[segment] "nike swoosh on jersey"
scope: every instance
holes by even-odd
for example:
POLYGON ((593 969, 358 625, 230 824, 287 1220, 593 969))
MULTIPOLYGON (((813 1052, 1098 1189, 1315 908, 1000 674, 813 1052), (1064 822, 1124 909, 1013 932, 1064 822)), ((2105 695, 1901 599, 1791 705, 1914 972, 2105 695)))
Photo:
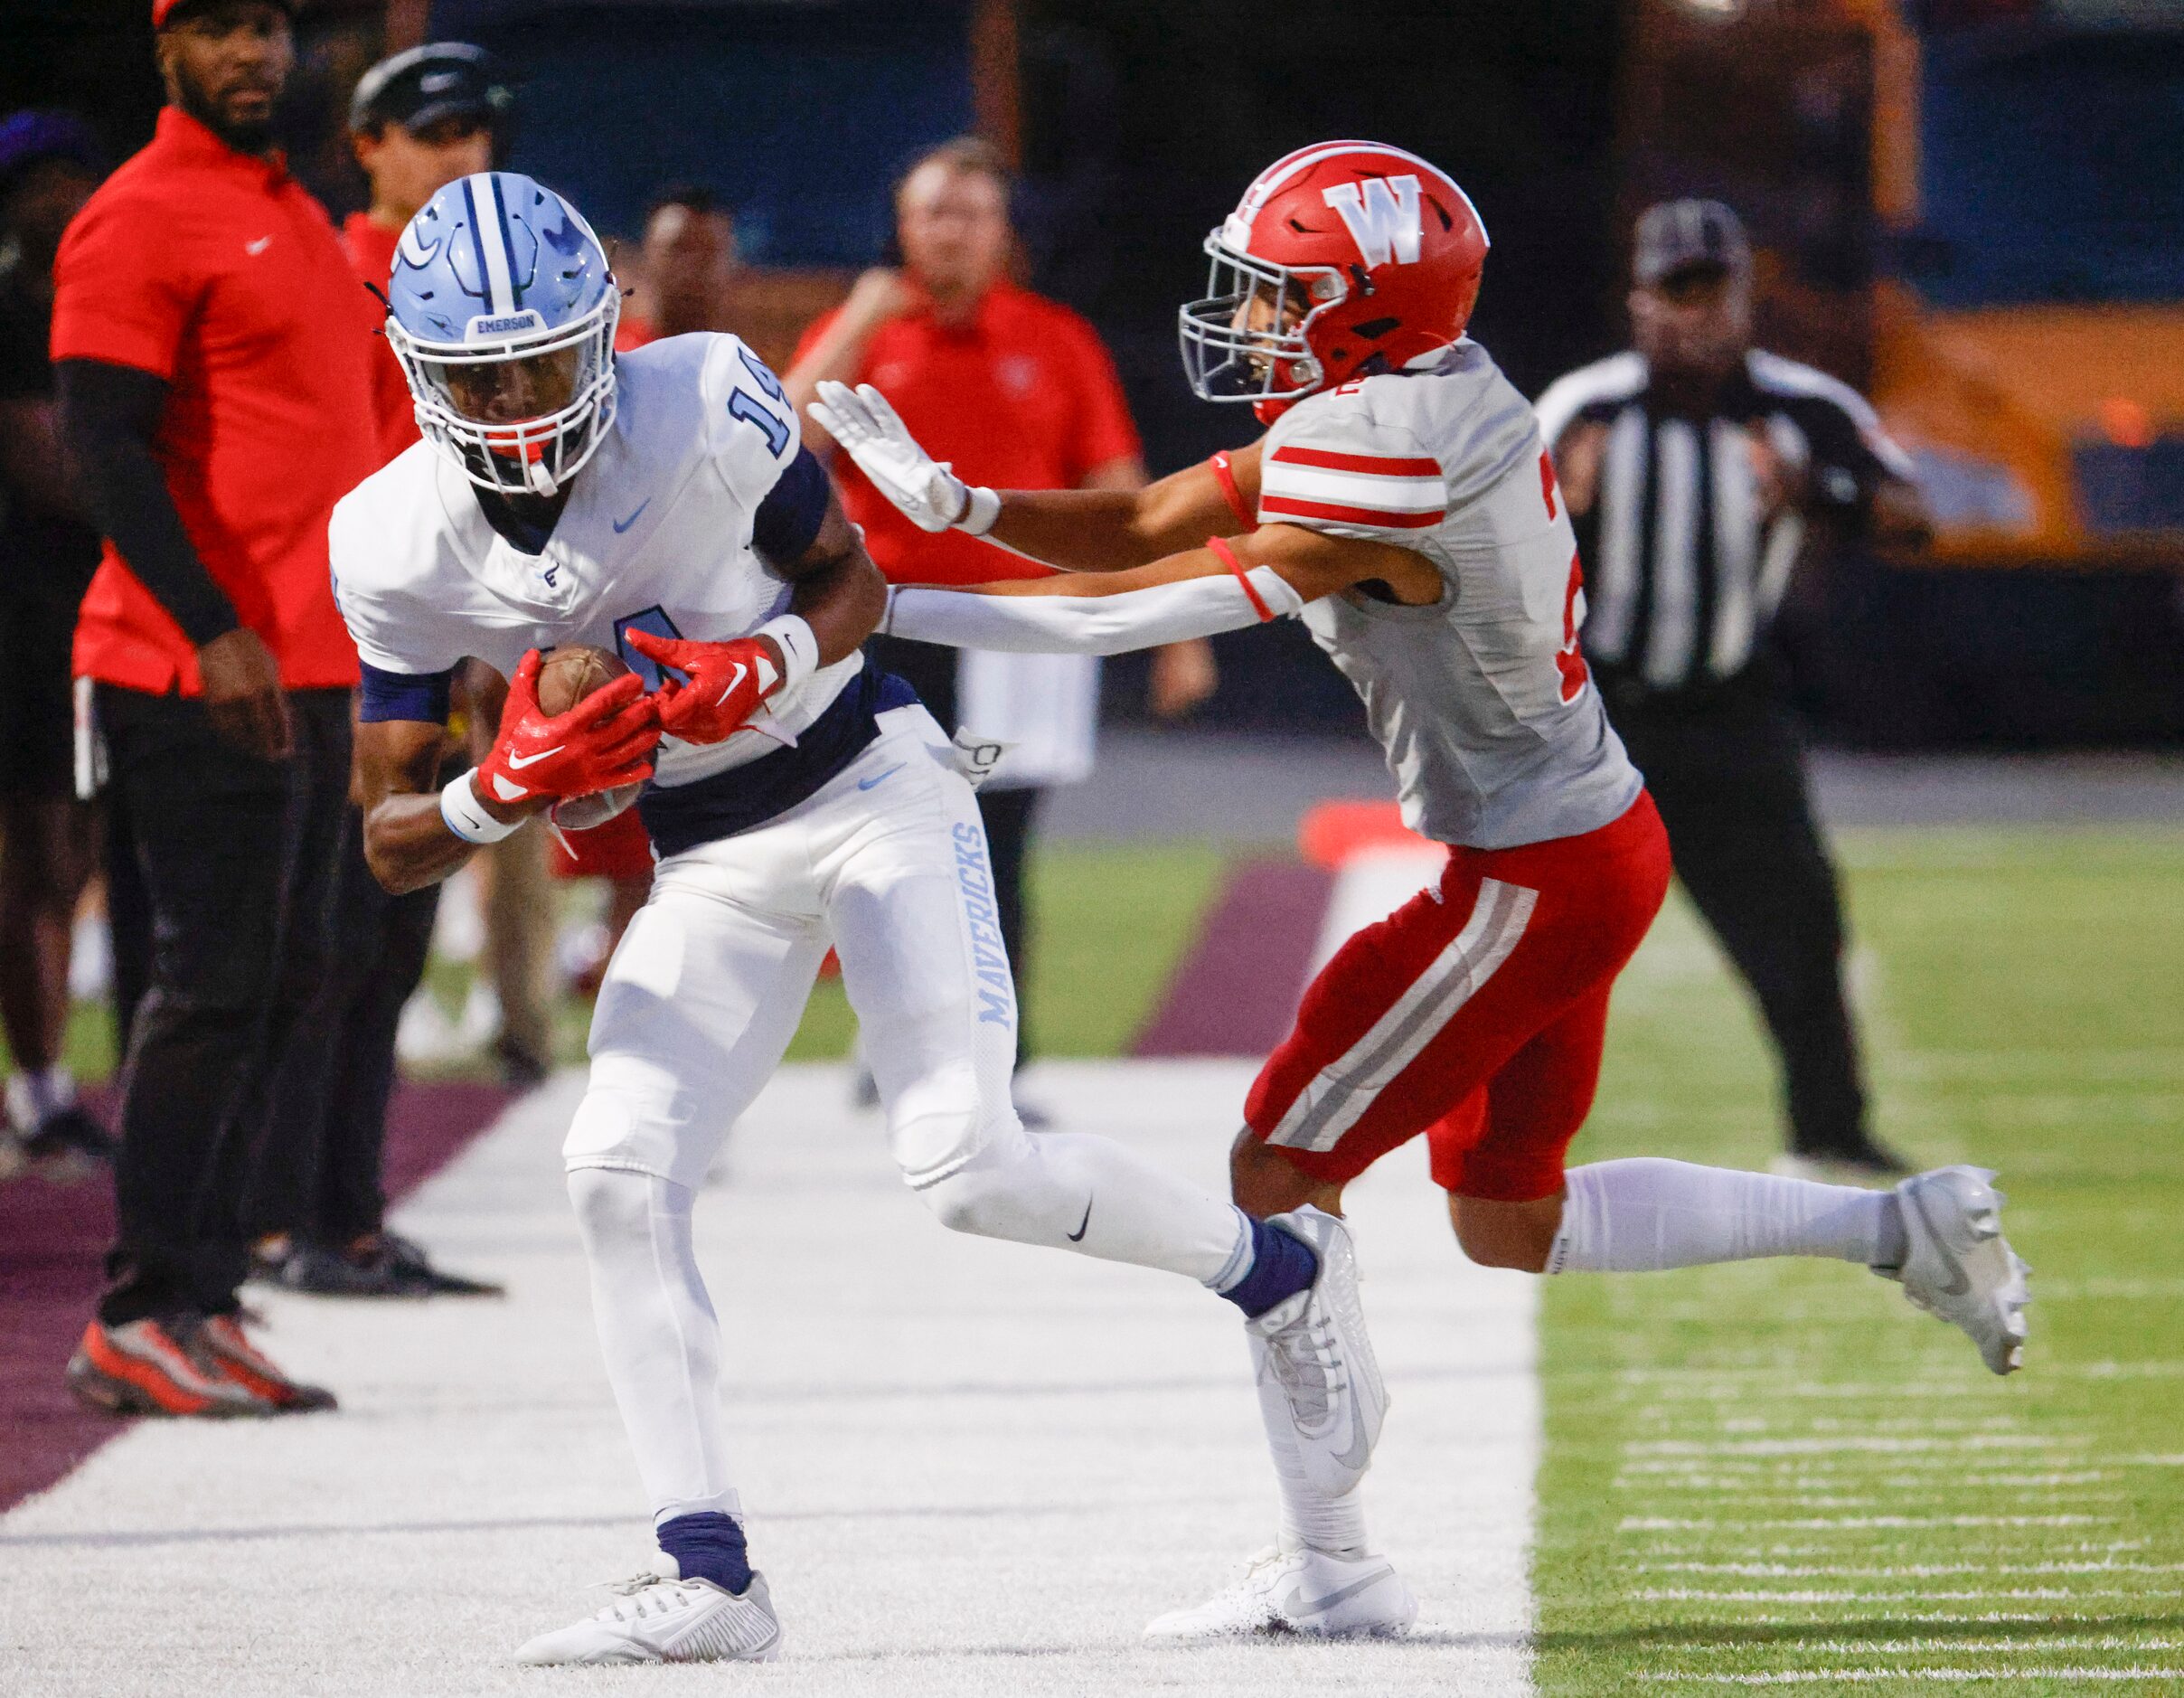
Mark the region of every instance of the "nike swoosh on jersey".
POLYGON ((505 762, 511 769, 517 770, 522 769, 560 751, 564 746, 557 745, 551 748, 526 756, 510 753, 505 762))
POLYGON ((1077 1231, 1066 1235, 1071 1242, 1081 1242, 1088 1227, 1088 1222, 1094 1201, 1088 1199, 1079 1227, 1077 1231))
POLYGON ((906 762, 898 764, 873 777, 859 781, 857 788, 861 791, 869 791, 902 769, 906 762))
POLYGON ((1285 1604, 1285 1613, 1293 1616, 1322 1613, 1357 1595, 1393 1574, 1392 1565, 1388 1565, 1349 1585, 1318 1599, 1306 1599, 1300 1589, 1292 1594, 1285 1604))
POLYGON ((637 520, 649 505, 650 500, 649 496, 624 520, 614 522, 612 527, 615 533, 618 535, 626 533, 637 520))

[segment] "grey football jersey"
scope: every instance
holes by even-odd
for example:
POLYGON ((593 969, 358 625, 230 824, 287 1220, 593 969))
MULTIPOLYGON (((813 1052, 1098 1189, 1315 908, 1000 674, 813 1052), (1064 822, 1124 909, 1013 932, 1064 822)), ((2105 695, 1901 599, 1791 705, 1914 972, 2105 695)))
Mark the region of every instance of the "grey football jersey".
POLYGON ((1442 601, 1427 608, 1390 605, 1356 590, 1308 604, 1303 617, 1315 639, 1358 690, 1396 780, 1406 824, 1436 841, 1492 850, 1577 835, 1606 825, 1630 807, 1642 787, 1586 670, 1577 639, 1584 609, 1576 542, 1532 410, 1478 344, 1464 339, 1434 369, 1374 376, 1303 400, 1282 416, 1264 439, 1259 520, 1395 543, 1431 560, 1445 585, 1442 601))

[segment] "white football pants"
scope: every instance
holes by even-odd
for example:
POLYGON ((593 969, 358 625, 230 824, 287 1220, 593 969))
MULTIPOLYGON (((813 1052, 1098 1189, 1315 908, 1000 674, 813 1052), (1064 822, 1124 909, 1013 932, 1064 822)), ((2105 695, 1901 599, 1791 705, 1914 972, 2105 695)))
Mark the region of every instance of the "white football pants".
POLYGON ((931 716, 914 706, 882 713, 880 737, 814 797, 764 825, 664 860, 605 976, 590 1033, 591 1078, 563 1147, 570 1191, 589 1259, 601 1347, 657 1521, 711 1509, 737 1514, 719 1415, 719 1330, 691 1249, 691 1203, 730 1126, 759 1093, 796 1029, 823 957, 833 946, 885 1110, 891 1151, 908 1183, 949 1228, 1170 1270, 1224 1290, 1246 1271, 1251 1239, 1238 1212, 1104 1138, 1075 1133, 1026 1134, 1010 1100, 1016 1028, 1015 992, 998 929, 986 844, 972 793, 931 716))

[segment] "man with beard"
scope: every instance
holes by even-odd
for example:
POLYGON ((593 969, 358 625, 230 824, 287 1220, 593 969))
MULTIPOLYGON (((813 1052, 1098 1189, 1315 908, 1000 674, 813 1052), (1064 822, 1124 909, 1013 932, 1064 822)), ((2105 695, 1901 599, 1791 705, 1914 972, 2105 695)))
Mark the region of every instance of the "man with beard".
POLYGON ((119 1229, 105 1292, 69 1372, 85 1401, 114 1411, 243 1416, 330 1405, 328 1393, 292 1382, 250 1344, 238 1322, 236 1292, 249 1264, 240 1208, 249 1150, 288 1032, 326 971, 329 894, 345 803, 357 659, 331 596, 326 526, 334 503, 375 467, 369 307, 323 209, 289 175, 273 141, 273 111, 296 59, 288 12, 268 0, 153 0, 158 60, 168 96, 152 142, 105 183, 67 230, 57 259, 53 344, 62 436, 105 551, 77 624, 73 667, 94 682, 96 712, 154 917, 156 959, 129 1038, 116 1176, 119 1229))

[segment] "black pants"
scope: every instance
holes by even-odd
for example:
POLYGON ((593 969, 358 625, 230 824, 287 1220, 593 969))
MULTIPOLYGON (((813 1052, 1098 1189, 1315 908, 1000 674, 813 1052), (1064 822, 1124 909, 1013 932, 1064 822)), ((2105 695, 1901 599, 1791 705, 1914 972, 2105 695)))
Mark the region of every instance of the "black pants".
MULTIPOLYGON (((1018 1065, 1032 1052, 1021 993, 1029 976, 1030 934, 1024 890, 1025 871, 1036 816, 1045 790, 1034 788, 996 789, 989 786, 978 791, 977 801, 986 834, 1002 932, 1019 992, 1018 1065)), ((960 654, 952 648, 887 636, 868 638, 867 650, 880 665, 908 682, 943 729, 952 733, 957 729, 956 679, 960 654)))
POLYGON ((384 891, 364 859, 362 814, 351 805, 344 820, 332 915, 333 956, 316 997, 283 1053, 259 1139, 245 1210, 245 1224, 251 1238, 279 1231, 309 1241, 338 1246, 381 1229, 385 1204, 382 1169, 386 1112, 396 1074, 396 1038, 401 1011, 425 973, 439 894, 438 883, 398 897, 384 891))
POLYGON ((250 1156, 290 1038, 316 998, 330 959, 332 902, 351 760, 350 693, 334 689, 290 693, 297 751, 284 763, 259 761, 219 738, 197 701, 100 686, 98 709, 152 920, 153 954, 148 986, 135 1014, 125 1066, 116 1184, 119 1231, 99 1315, 112 1325, 151 1316, 231 1312, 248 1262, 242 1208, 250 1156))
POLYGON ((1865 1142, 1866 1099, 1841 972, 1844 930, 1836 876, 1811 810, 1799 739, 1768 678, 1755 675, 1691 699, 1662 698, 1602 678, 1613 721, 1643 774, 1667 828, 1677 876, 1755 996, 1781 1057, 1793 1150, 1812 1155, 1849 1152, 1865 1142))

